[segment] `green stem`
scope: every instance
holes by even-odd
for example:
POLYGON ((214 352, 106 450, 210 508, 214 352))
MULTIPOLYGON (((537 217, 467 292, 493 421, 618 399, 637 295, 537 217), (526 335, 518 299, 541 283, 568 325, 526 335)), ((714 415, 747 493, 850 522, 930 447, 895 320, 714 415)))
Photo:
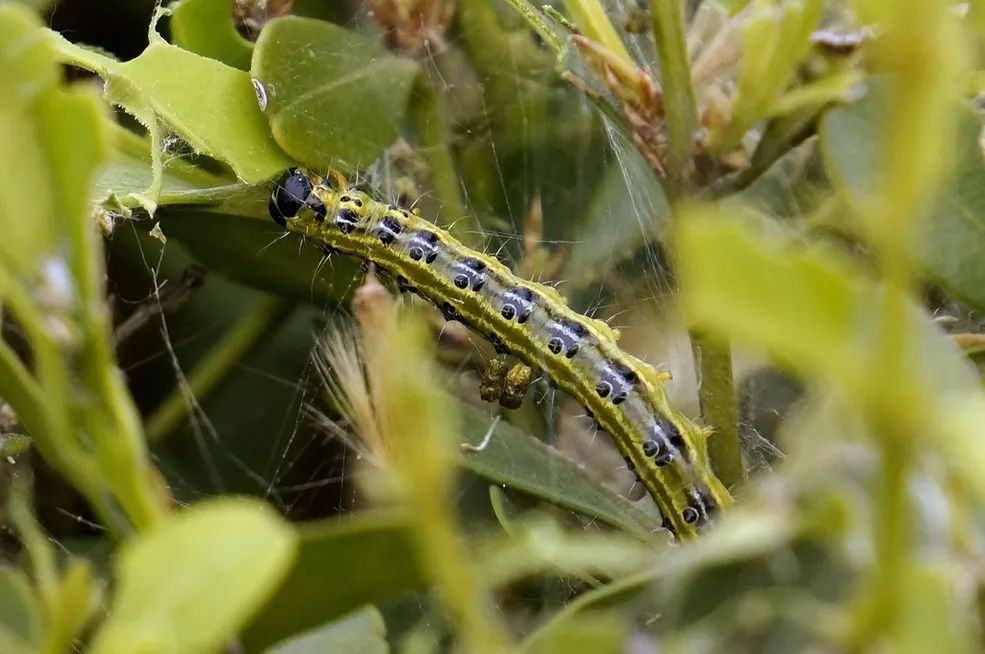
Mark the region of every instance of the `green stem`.
POLYGON ((255 302, 240 319, 237 323, 205 357, 187 377, 187 387, 175 389, 155 411, 147 421, 145 429, 148 442, 153 443, 166 437, 187 415, 186 391, 201 399, 211 391, 254 346, 262 335, 288 315, 293 305, 273 296, 265 296, 255 302))
POLYGON ((906 566, 909 554, 910 526, 909 516, 913 510, 908 506, 907 487, 907 474, 909 455, 907 437, 887 438, 883 441, 882 456, 882 476, 878 499, 879 517, 875 525, 875 537, 876 561, 873 613, 874 624, 870 625, 870 634, 884 634, 892 631, 894 621, 899 617, 901 600, 900 583, 908 573, 906 566))
POLYGON ((727 341, 702 331, 692 330, 690 336, 699 383, 699 401, 703 421, 713 430, 708 442, 709 456, 715 473, 728 488, 735 488, 744 481, 744 475, 738 429, 738 410, 733 375, 730 346, 727 341))
POLYGON ((679 195, 687 192, 687 169, 693 150, 693 137, 697 121, 697 111, 686 46, 683 6, 681 0, 650 0, 654 33, 663 93, 663 100, 669 136, 669 145, 667 165, 671 192, 679 195))

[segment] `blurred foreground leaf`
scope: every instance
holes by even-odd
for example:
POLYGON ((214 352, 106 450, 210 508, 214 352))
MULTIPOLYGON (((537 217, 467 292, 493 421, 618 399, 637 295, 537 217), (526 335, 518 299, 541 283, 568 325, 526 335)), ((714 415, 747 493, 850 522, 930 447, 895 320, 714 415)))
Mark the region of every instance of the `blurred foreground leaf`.
MULTIPOLYGON (((810 249, 797 248, 783 239, 767 236, 765 228, 757 239, 749 221, 737 221, 718 214, 693 213, 683 220, 679 243, 683 299, 693 321, 765 349, 808 376, 821 375, 860 399, 869 396, 876 372, 870 366, 876 335, 874 310, 881 294, 877 285, 852 268, 838 251, 820 246, 810 249)), ((916 307, 907 328, 911 334, 910 365, 911 381, 941 394, 970 388, 975 379, 964 358, 916 307)))
POLYGON ((10 651, 14 652, 27 651, 38 645, 42 634, 40 608, 25 575, 15 568, 0 568, 0 651, 10 651))
POLYGON ((289 567, 295 552, 295 534, 283 521, 263 505, 253 501, 226 498, 193 506, 159 528, 123 545, 116 566, 117 586, 109 619, 95 636, 91 651, 98 653, 146 651, 192 654, 215 651, 236 632, 276 586, 289 567))
MULTIPOLYGON (((0 174, 0 225, 4 231, 0 242, 0 255, 19 269, 32 269, 42 254, 46 254, 55 243, 57 223, 51 191, 54 180, 49 161, 51 155, 44 140, 43 106, 59 102, 62 92, 56 89, 57 75, 52 63, 53 55, 38 26, 37 19, 26 10, 15 6, 6 6, 0 14, 0 86, 4 99, 0 113, 0 165, 5 171, 18 171, 18 175, 0 174)), ((47 118, 57 118, 50 111, 47 118)))
POLYGON ((965 475, 966 481, 985 499, 985 480, 979 472, 985 464, 985 439, 980 438, 980 428, 985 422, 985 404, 976 374, 954 344, 940 333, 921 309, 911 305, 903 328, 909 337, 903 378, 889 380, 874 362, 877 351, 878 315, 883 289, 851 266, 838 251, 818 246, 807 249, 793 247, 789 242, 762 233, 756 238, 749 222, 730 220, 716 212, 693 212, 682 221, 679 243, 682 298, 692 321, 744 343, 764 348, 806 377, 825 379, 861 407, 883 412, 890 402, 895 419, 917 426, 926 437, 922 444, 940 446, 951 464, 965 475), (886 388, 896 389, 892 398, 882 395, 886 388))
MULTIPOLYGON (((923 237, 917 245, 917 256, 927 274, 955 296, 979 309, 985 309, 985 260, 980 254, 985 248, 985 163, 979 143, 981 120, 971 109, 960 111, 957 139, 958 149, 952 156, 953 167, 923 222, 923 237)), ((836 108, 826 114, 821 124, 821 145, 827 167, 834 181, 861 208, 875 191, 877 181, 874 176, 879 169, 878 153, 883 150, 879 138, 883 131, 879 128, 892 108, 889 104, 891 96, 888 81, 878 79, 871 83, 867 94, 858 102, 836 108)))

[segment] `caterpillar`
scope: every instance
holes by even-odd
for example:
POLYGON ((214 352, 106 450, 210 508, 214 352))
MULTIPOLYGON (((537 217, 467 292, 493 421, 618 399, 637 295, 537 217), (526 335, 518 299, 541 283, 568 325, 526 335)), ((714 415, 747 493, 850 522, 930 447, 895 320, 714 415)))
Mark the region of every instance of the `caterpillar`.
POLYGON ((516 277, 500 260, 465 246, 446 231, 399 205, 380 203, 361 190, 336 187, 317 175, 294 167, 275 183, 268 205, 270 216, 283 228, 319 245, 326 253, 340 253, 368 261, 395 280, 402 291, 415 292, 436 306, 447 320, 457 320, 489 339, 498 353, 511 353, 531 367, 542 369, 550 382, 579 401, 598 428, 612 437, 625 460, 660 509, 664 526, 680 539, 692 538, 733 500, 711 469, 703 431, 669 405, 658 371, 617 347, 615 333, 606 323, 575 312, 555 289, 516 277))

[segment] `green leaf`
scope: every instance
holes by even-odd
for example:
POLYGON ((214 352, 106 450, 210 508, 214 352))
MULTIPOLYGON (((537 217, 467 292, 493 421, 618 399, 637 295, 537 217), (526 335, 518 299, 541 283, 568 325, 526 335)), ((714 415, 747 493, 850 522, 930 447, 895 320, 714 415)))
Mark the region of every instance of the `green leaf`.
POLYGON ((268 98, 267 116, 275 139, 294 159, 316 170, 327 170, 345 165, 355 169, 370 164, 396 139, 405 116, 409 94, 418 69, 414 62, 389 55, 376 43, 360 35, 323 21, 286 16, 268 23, 257 41, 251 70, 254 77, 262 83, 268 98))
POLYGON ((45 643, 54 650, 67 650, 78 639, 95 614, 103 605, 102 584, 96 580, 89 562, 83 559, 69 558, 55 588, 46 596, 45 629, 46 634, 45 643))
MULTIPOLYGON (((924 219, 923 232, 916 254, 926 273, 955 297, 979 309, 985 309, 985 260, 979 255, 985 248, 985 167, 978 139, 982 121, 969 108, 961 112, 958 128, 958 151, 953 154, 954 167, 924 219)), ((878 139, 884 130, 879 129, 887 113, 893 109, 888 104, 891 97, 888 80, 876 78, 871 84, 866 96, 854 104, 839 107, 827 113, 821 124, 821 145, 826 164, 834 181, 858 207, 863 207, 875 189, 875 172, 879 170, 878 152, 885 151, 878 139)))
MULTIPOLYGON (((106 80, 106 97, 110 102, 127 110, 150 131, 157 158, 161 156, 162 140, 161 127, 172 130, 194 150, 228 164, 238 178, 249 184, 265 181, 293 164, 272 139, 248 73, 157 40, 153 41, 140 56, 127 62, 120 62, 69 42, 55 32, 48 32, 52 42, 65 62, 95 72, 106 80), (198 80, 190 85, 188 79, 198 80)), ((150 194, 153 201, 159 189, 155 187, 150 194)), ((164 163, 158 159, 154 167, 161 169, 164 163)), ((154 178, 159 180, 159 169, 154 178)))
POLYGON ((959 570, 940 565, 932 567, 918 561, 911 561, 903 570, 903 578, 896 581, 899 586, 898 595, 902 605, 899 617, 891 627, 887 644, 893 651, 903 654, 917 654, 934 651, 956 653, 980 651, 981 645, 971 635, 978 632, 974 625, 977 616, 969 615, 966 610, 967 604, 975 604, 960 597, 954 590, 961 586, 963 573, 959 570))
POLYGON ((825 173, 823 162, 818 151, 818 139, 812 138, 789 150, 775 162, 751 184, 740 192, 728 198, 728 202, 736 202, 754 209, 779 220, 796 220, 812 214, 823 202, 831 197, 831 184, 825 173))
POLYGON ((415 545, 406 519, 398 514, 386 513, 363 513, 348 517, 342 522, 336 518, 300 527, 300 548, 295 564, 285 580, 242 635, 246 651, 258 651, 296 633, 316 627, 369 603, 381 603, 422 587, 425 583, 424 573, 413 555, 415 545))
POLYGON ((31 448, 32 442, 30 437, 21 434, 11 433, 0 433, 0 457, 14 457, 27 451, 31 448))
MULTIPOLYGON (((458 458, 460 465, 485 479, 502 484, 616 527, 628 533, 647 538, 660 528, 660 519, 645 513, 621 496, 605 487, 585 470, 556 450, 504 422, 498 422, 489 442, 480 452, 461 452, 458 458)), ((480 444, 488 430, 490 418, 484 412, 463 406, 465 441, 473 446, 480 444)))
POLYGON ((94 639, 91 651, 98 654, 128 651, 147 651, 191 654, 215 651, 238 630, 276 586, 290 565, 296 545, 294 532, 265 506, 254 501, 227 498, 203 503, 192 507, 157 529, 123 545, 116 567, 117 586, 109 618, 94 639))
POLYGON ((238 33, 233 23, 231 0, 183 0, 173 11, 170 23, 172 37, 177 45, 184 49, 222 62, 228 65, 245 71, 249 70, 253 49, 253 45, 238 33))
MULTIPOLYGON (((117 67, 116 73, 132 85, 150 105, 158 116, 196 151, 213 157, 228 164, 243 182, 255 183, 267 180, 292 164, 271 138, 248 74, 214 61, 163 43, 152 43, 140 56, 117 67), (197 80, 196 84, 188 84, 189 79, 197 80)), ((110 99, 125 105, 127 94, 111 94, 110 99)))
POLYGON ((20 643, 25 648, 39 643, 42 632, 40 608, 26 576, 18 568, 0 568, 0 646, 7 640, 20 643))
POLYGON ((330 652, 343 652, 347 654, 385 654, 390 650, 386 638, 386 626, 382 616, 375 607, 370 606, 354 612, 318 628, 286 640, 266 650, 266 654, 322 654, 330 652))

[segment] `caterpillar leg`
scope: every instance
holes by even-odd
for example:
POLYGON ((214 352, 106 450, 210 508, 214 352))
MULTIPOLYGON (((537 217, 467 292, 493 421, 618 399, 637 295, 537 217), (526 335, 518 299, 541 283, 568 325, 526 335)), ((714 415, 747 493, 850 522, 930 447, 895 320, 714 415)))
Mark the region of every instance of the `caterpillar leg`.
POLYGON ((501 354, 488 361, 480 386, 480 396, 484 401, 500 403, 502 407, 509 409, 520 408, 532 380, 532 373, 530 368, 524 364, 518 363, 508 369, 507 355, 501 354))
POLYGON ((326 179, 332 186, 338 190, 343 191, 349 188, 349 184, 348 180, 340 171, 333 169, 327 175, 326 179))
POLYGON ((496 402, 500 400, 503 392, 504 384, 508 369, 507 366, 506 355, 499 355, 489 360, 483 374, 483 378, 480 384, 480 396, 482 400, 489 402, 496 402))
POLYGON ((511 409, 516 409, 520 407, 526 395, 532 379, 532 372, 530 368, 524 364, 518 363, 509 370, 506 376, 504 382, 502 394, 499 401, 504 408, 511 409))

